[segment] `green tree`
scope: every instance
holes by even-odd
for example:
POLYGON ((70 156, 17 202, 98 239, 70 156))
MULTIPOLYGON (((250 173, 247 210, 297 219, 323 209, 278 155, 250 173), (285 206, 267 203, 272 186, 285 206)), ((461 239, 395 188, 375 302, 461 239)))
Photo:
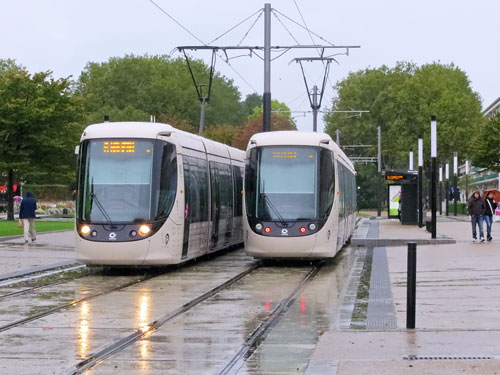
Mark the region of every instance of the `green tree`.
MULTIPOLYGON (((101 122, 104 115, 109 114, 112 122, 124 119, 129 120, 149 121, 149 115, 161 116, 186 122, 198 128, 201 107, 188 69, 183 59, 172 59, 167 56, 140 56, 128 55, 120 58, 114 57, 103 63, 88 63, 79 78, 77 92, 84 102, 87 123, 101 122)), ((206 128, 222 123, 238 125, 243 123, 246 115, 240 99, 240 94, 233 82, 216 72, 213 78, 211 97, 205 112, 205 122, 206 128)), ((192 60, 191 64, 194 75, 200 83, 208 83, 209 67, 199 60, 192 60)))
POLYGON ((383 67, 376 69, 368 69, 352 73, 344 80, 337 84, 338 96, 333 102, 332 110, 369 110, 370 112, 359 117, 348 116, 342 113, 331 112, 325 116, 327 127, 326 131, 333 136, 336 129, 340 130, 341 145, 370 144, 374 146, 365 150, 363 156, 376 156, 376 129, 379 124, 382 129, 382 148, 386 168, 403 168, 407 165, 408 151, 417 151, 417 139, 422 136, 424 140, 425 158, 430 159, 430 115, 435 114, 438 120, 438 155, 445 158, 452 157, 454 150, 467 157, 470 150, 470 135, 480 119, 481 104, 477 93, 473 92, 466 74, 452 64, 446 65, 435 63, 419 67, 414 64, 401 62, 393 68, 383 67))
POLYGON ((38 180, 65 182, 69 182, 73 175, 74 146, 78 143, 80 129, 74 123, 78 118, 80 111, 77 103, 72 99, 71 82, 68 78, 54 79, 50 71, 31 74, 23 67, 15 64, 13 60, 2 60, 0 64, 0 140, 0 171, 8 176, 8 219, 13 220, 12 196, 14 180, 23 180, 27 182, 38 180))
POLYGON ((471 161, 474 166, 486 168, 500 173, 500 112, 497 112, 495 116, 483 119, 480 124, 477 131, 473 134, 471 152, 471 161))
POLYGON ((260 95, 256 93, 252 93, 252 94, 247 95, 244 101, 243 102, 244 110, 245 114, 247 117, 251 115, 256 107, 262 106, 263 100, 262 95, 260 95))
MULTIPOLYGON (((296 128, 295 120, 292 118, 290 108, 284 103, 277 100, 271 100, 271 110, 273 115, 277 117, 281 117, 286 119, 291 124, 296 128)), ((263 110, 263 104, 258 105, 260 106, 254 108, 252 114, 247 117, 247 121, 255 119, 262 116, 263 110)))

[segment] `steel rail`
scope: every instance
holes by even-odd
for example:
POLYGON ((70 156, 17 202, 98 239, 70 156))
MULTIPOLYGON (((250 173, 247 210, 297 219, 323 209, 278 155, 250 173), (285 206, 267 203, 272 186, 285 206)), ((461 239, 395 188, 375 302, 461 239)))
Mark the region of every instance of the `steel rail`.
MULTIPOLYGON (((29 277, 29 275, 35 275, 43 273, 43 272, 72 267, 78 265, 82 264, 77 262, 73 260, 71 261, 66 261, 45 266, 39 266, 29 269, 21 271, 18 271, 7 274, 0 275, 0 281, 17 279, 25 277, 29 277)), ((1 285, 0 286, 10 285, 8 283, 1 285)))
MULTIPOLYGON (((84 272, 74 276, 75 277, 59 280, 41 285, 39 285, 23 289, 18 291, 5 294, 0 296, 0 300, 10 297, 22 295, 31 292, 35 292, 44 288, 65 283, 71 281, 78 279, 82 277, 88 276, 101 271, 101 269, 96 267, 92 267, 96 269, 89 268, 83 271, 84 272)), ((66 272, 73 271, 84 267, 84 264, 79 266, 62 269, 57 272, 47 274, 42 277, 46 277, 60 273, 63 274, 66 272)), ((31 280, 29 279, 25 280, 20 280, 8 285, 8 286, 31 280)), ((5 285, 0 285, 1 286, 5 285)))
POLYGON ((325 263, 323 260, 317 264, 307 273, 293 292, 287 297, 281 301, 269 315, 267 319, 258 326, 248 337, 246 341, 242 344, 233 357, 224 367, 219 373, 219 375, 226 374, 236 374, 265 339, 272 330, 286 313, 296 300, 299 294, 315 277, 319 272, 325 263))
POLYGON ((88 300, 120 290, 162 275, 168 272, 167 270, 160 273, 151 275, 146 275, 140 278, 124 284, 101 292, 76 300, 70 302, 47 310, 43 312, 34 315, 0 326, 0 332, 2 332, 12 328, 41 318, 74 306, 88 300))
POLYGON ((73 375, 80 374, 97 365, 109 357, 123 350, 130 345, 152 334, 167 322, 188 311, 197 305, 232 285, 261 266, 264 263, 261 261, 255 262, 245 270, 235 276, 185 304, 173 311, 168 313, 159 319, 142 328, 137 329, 131 334, 102 349, 96 353, 92 354, 84 360, 75 365, 64 372, 65 375, 73 375))

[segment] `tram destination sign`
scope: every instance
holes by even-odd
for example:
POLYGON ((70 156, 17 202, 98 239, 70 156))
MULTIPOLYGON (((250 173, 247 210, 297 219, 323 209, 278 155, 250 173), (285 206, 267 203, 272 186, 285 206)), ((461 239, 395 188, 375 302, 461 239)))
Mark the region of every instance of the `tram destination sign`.
POLYGON ((135 142, 133 141, 104 141, 103 144, 103 152, 106 153, 135 153, 135 142))

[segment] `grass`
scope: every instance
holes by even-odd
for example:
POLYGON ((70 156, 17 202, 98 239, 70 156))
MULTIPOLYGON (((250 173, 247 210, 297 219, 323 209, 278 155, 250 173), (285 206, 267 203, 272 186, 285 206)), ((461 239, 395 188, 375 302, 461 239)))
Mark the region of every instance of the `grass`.
MULTIPOLYGON (((38 221, 35 222, 35 226, 37 233, 53 231, 64 230, 70 230, 74 228, 74 221, 38 221)), ((17 227, 18 221, 14 221, 0 220, 0 236, 19 235, 23 235, 23 228, 17 227)))

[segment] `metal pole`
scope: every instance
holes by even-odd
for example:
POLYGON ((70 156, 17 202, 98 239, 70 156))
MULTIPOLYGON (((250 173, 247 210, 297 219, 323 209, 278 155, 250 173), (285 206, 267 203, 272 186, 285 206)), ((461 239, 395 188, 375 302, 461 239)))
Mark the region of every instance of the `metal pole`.
POLYGON ((446 216, 449 216, 449 173, 449 164, 448 160, 445 166, 445 176, 446 180, 445 189, 445 202, 446 208, 445 206, 446 216))
POLYGON ((454 216, 457 216, 457 203, 458 175, 458 159, 457 152, 455 152, 454 155, 454 193, 453 197, 454 205, 454 216))
POLYGON ((417 191, 418 203, 418 224, 419 228, 423 228, 423 139, 419 137, 418 142, 418 187, 417 191))
POLYGON ((378 180, 378 190, 377 195, 378 193, 377 217, 381 217, 382 196, 382 191, 381 170, 382 169, 381 162, 381 126, 378 126, 377 129, 378 144, 377 159, 377 166, 378 172, 377 176, 378 180))
POLYGON ((407 300, 406 329, 415 329, 415 321, 416 299, 416 242, 408 242, 407 263, 407 300))
POLYGON ((205 108, 206 98, 201 98, 201 107, 200 120, 199 135, 202 136, 203 136, 203 132, 205 116, 205 108))
POLYGON ((439 214, 442 215, 442 188, 443 172, 441 164, 439 167, 439 214))
POLYGON ((312 107, 313 111, 313 131, 316 132, 317 132, 317 122, 318 110, 319 108, 317 104, 318 89, 317 85, 313 86, 313 103, 312 107))
POLYGON ((409 154, 409 170, 412 171, 414 170, 414 163, 413 156, 414 158, 413 151, 410 151, 409 154))
POLYGON ((432 114, 431 119, 431 174, 432 172, 431 181, 431 214, 432 234, 431 238, 437 238, 437 224, 436 205, 437 201, 436 197, 437 189, 437 123, 436 116, 432 114))
POLYGON ((341 146, 340 145, 340 132, 337 128, 336 133, 336 141, 337 145, 341 146))
POLYGON ((271 131, 271 89, 270 85, 271 65, 271 4, 266 3, 264 7, 264 82, 263 105, 263 132, 271 131))

